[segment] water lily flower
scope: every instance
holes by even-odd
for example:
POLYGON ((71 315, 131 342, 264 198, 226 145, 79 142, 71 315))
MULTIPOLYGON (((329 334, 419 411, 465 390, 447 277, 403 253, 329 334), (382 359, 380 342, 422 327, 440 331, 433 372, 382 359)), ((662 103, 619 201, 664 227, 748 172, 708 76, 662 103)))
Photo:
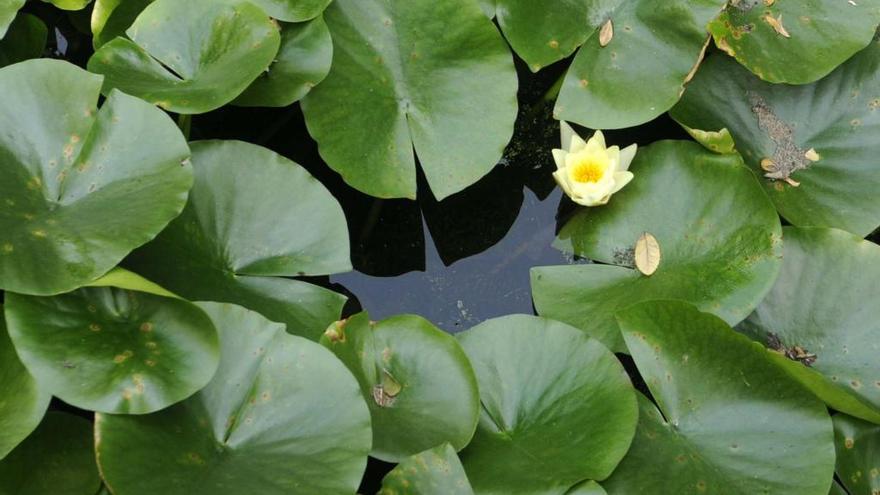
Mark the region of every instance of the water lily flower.
POLYGON ((637 145, 633 144, 622 150, 617 146, 607 147, 602 132, 598 130, 586 143, 566 122, 561 122, 562 149, 551 150, 558 169, 553 174, 556 181, 563 190, 574 202, 586 206, 606 205, 612 195, 621 189, 635 177, 627 170, 637 151, 637 145))

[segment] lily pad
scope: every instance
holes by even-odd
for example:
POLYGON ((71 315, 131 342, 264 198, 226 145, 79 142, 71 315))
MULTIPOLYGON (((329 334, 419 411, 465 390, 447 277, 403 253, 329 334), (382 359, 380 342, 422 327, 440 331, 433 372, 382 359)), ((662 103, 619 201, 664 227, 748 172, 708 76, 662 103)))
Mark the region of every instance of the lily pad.
POLYGON ((601 480, 610 475, 629 447, 637 420, 635 392, 623 367, 609 350, 573 327, 547 319, 522 315, 512 315, 487 321, 459 335, 459 339, 476 371, 482 405, 479 426, 472 442, 461 454, 461 459, 475 492, 482 494, 525 494, 530 493, 563 494, 573 485, 585 479, 601 480))
POLYGON ((762 79, 775 83, 803 84, 813 82, 823 77, 870 43, 880 21, 880 0, 839 1, 835 0, 789 0, 774 2, 755 0, 739 0, 730 2, 723 13, 708 25, 717 45, 762 79))
POLYGON ((173 112, 184 114, 204 113, 227 104, 245 90, 271 63, 279 49, 280 37, 277 24, 255 5, 245 0, 157 0, 145 8, 126 32, 127 38, 119 37, 101 46, 89 60, 88 70, 105 76, 104 92, 116 88, 173 112))
POLYGON ((437 445, 449 442, 457 451, 464 448, 473 436, 479 416, 480 403, 476 377, 466 355, 454 337, 440 330, 423 318, 412 315, 400 315, 378 322, 370 322, 368 313, 362 312, 348 319, 331 325, 320 341, 334 353, 356 377, 371 413, 373 429, 373 457, 390 462, 397 462, 437 445))
POLYGON ((63 10, 73 11, 77 11, 85 8, 93 0, 42 0, 43 2, 52 4, 56 7, 63 10))
POLYGON ((723 493, 729 495, 827 495, 833 474, 834 458, 832 425, 825 406, 766 357, 767 353, 744 336, 735 332, 721 319, 680 301, 648 301, 619 312, 620 328, 633 358, 658 406, 639 394, 640 416, 639 427, 629 452, 612 476, 601 484, 609 494, 659 493, 682 494, 723 493))
POLYGON ((0 41, 0 68, 9 65, 42 56, 47 40, 48 30, 45 24, 38 18, 30 14, 22 13, 15 18, 5 36, 0 41))
POLYGON ((532 287, 535 306, 540 314, 577 326, 615 351, 625 350, 613 316, 618 310, 640 301, 655 299, 681 299, 717 314, 733 325, 746 318, 771 288, 779 270, 782 251, 780 220, 753 174, 746 168, 738 154, 714 154, 694 142, 664 141, 640 150, 630 169, 636 176, 631 184, 616 194, 608 206, 580 210, 562 228, 556 243, 559 248, 606 264, 589 264, 532 268, 532 287), (649 232, 658 240, 663 260, 654 274, 648 277, 632 268, 635 242, 645 232, 649 232))
POLYGON ((708 42, 705 26, 713 18, 718 15, 725 4, 725 0, 666 0, 659 3, 655 0, 615 1, 615 8, 594 9, 600 25, 612 21, 614 35, 605 47, 600 42, 599 31, 594 31, 575 57, 564 79, 554 112, 555 118, 597 129, 625 128, 647 122, 664 113, 676 103, 684 90, 684 86, 700 62, 708 42))
POLYGON ((567 492, 566 495, 607 495, 607 493, 596 481, 588 480, 577 485, 567 492))
POLYGON ((4 37, 9 27, 15 18, 19 9, 25 4, 26 0, 0 0, 0 40, 4 37))
POLYGON ((321 16, 310 21, 296 24, 281 24, 281 43, 279 51, 273 64, 250 85, 233 103, 237 105, 248 106, 286 107, 299 100, 326 77, 331 67, 333 47, 330 32, 321 16))
POLYGON ((780 353, 778 361, 797 379, 835 409, 880 424, 880 343, 877 338, 880 328, 880 307, 875 303, 880 286, 880 247, 851 234, 834 229, 785 227, 783 231, 784 249, 782 269, 774 287, 753 313, 738 329, 754 339, 767 345, 780 353))
POLYGON ((202 310, 183 300, 110 287, 80 289, 68 294, 49 297, 28 296, 6 293, 6 316, 10 336, 22 361, 43 388, 70 404, 83 409, 106 412, 140 414, 156 411, 188 397, 208 383, 216 369, 219 357, 219 347, 214 326, 202 310))
POLYGON ((473 491, 454 447, 449 444, 445 444, 407 458, 390 471, 383 480, 381 489, 377 495, 422 495, 433 494, 456 495, 473 495, 473 491))
MULTIPOLYGON (((670 113, 678 122, 691 128, 712 131, 726 127, 732 135, 747 164, 758 174, 771 176, 760 181, 782 216, 795 225, 839 228, 864 236, 880 225, 880 202, 876 201, 875 183, 880 182, 880 169, 875 165, 880 145, 874 137, 880 130, 880 39, 819 82, 802 86, 776 85, 762 81, 728 57, 717 55, 707 59, 689 87, 682 100, 670 113), (794 183, 785 183, 786 176, 794 183)), ((842 1, 839 10, 847 10, 849 5, 842 1)))
POLYGON ((259 6, 272 17, 281 21, 294 22, 301 22, 310 20, 318 17, 332 0, 252 0, 254 4, 259 6))
POLYGON ((142 416, 96 415, 97 458, 106 483, 112 492, 133 495, 154 495, 158 493, 201 495, 238 495, 245 493, 276 495, 295 493, 350 494, 356 490, 365 467, 371 439, 369 414, 355 379, 331 353, 318 344, 286 333, 283 325, 273 323, 254 312, 229 304, 199 303, 217 325, 222 348, 220 365, 213 380, 195 396, 160 412, 142 416))
POLYGON ((512 57, 499 33, 473 0, 335 0, 324 13, 334 44, 332 68, 328 77, 301 102, 310 134, 318 141, 321 156, 350 185, 372 196, 415 198, 417 189, 414 150, 435 198, 442 199, 476 182, 496 165, 512 135, 517 111, 517 80, 512 57))
POLYGON ((567 0, 550 4, 528 0, 499 0, 484 2, 484 10, 493 14, 489 17, 497 17, 498 24, 513 49, 527 64, 531 70, 535 72, 570 55, 598 30, 606 20, 609 7, 594 0, 567 0))
POLYGON ((118 36, 125 36, 125 32, 140 14, 153 0, 95 0, 90 21, 90 26, 93 37, 93 45, 96 50, 118 36))
MULTIPOLYGON (((4 318, 0 317, 0 382, 4 385, 0 395, 0 459, 2 459, 37 427, 49 404, 51 395, 41 388, 21 362, 8 335, 4 318)), ((0 314, 4 308, 0 306, 0 314)))
POLYGON ((51 410, 32 434, 4 459, 0 461, 0 495, 94 495, 100 487, 100 480, 93 451, 94 445, 91 421, 71 414, 51 410))
POLYGON ((176 126, 163 112, 138 99, 112 90, 99 111, 96 107, 102 79, 68 63, 55 60, 41 59, 22 62, 0 70, 0 195, 0 289, 27 294, 48 295, 70 291, 102 276, 133 249, 149 241, 182 211, 192 180, 191 169, 185 161, 190 151, 176 126))
POLYGON ((345 297, 335 292, 301 281, 281 277, 330 274, 350 270, 348 230, 342 209, 332 195, 302 167, 267 149, 240 141, 205 141, 191 143, 195 182, 186 208, 154 241, 134 253, 131 259, 136 271, 186 299, 236 303, 261 313, 269 319, 287 324, 289 332, 317 340, 330 323, 339 319, 345 297))
POLYGON ((842 414, 838 414, 833 417, 835 436, 835 444, 837 456, 837 473, 850 495, 874 495, 880 492, 880 426, 862 421, 842 414))

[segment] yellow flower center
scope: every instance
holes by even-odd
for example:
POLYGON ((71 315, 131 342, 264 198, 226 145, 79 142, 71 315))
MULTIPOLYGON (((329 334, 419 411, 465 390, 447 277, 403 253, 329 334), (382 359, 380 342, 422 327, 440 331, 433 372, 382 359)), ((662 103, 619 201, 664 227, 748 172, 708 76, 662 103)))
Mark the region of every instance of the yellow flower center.
POLYGON ((573 180, 579 183, 595 183, 600 181, 603 177, 607 168, 606 164, 595 160, 588 159, 579 162, 574 165, 571 176, 573 180))

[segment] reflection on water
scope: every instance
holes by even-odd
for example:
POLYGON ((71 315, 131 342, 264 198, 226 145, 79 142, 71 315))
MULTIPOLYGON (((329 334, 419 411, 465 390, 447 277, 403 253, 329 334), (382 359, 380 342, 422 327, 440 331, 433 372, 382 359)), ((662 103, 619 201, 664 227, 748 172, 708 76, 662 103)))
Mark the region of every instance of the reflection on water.
MULTIPOLYGON (((330 277, 331 282, 341 284, 357 297, 362 308, 368 310, 373 319, 382 319, 399 313, 416 313, 428 319, 441 328, 453 332, 466 329, 486 319, 513 313, 533 313, 529 280, 529 269, 534 266, 569 263, 572 259, 551 247, 556 225, 555 216, 561 193, 556 191, 543 201, 526 188, 521 208, 517 205, 515 210, 520 212, 501 239, 481 252, 447 264, 439 250, 443 243, 434 241, 430 225, 422 221, 425 234, 424 269, 411 271, 394 277, 372 276, 355 271, 330 277)), ((460 246, 468 244, 466 239, 459 239, 460 246)), ((446 244, 457 239, 444 238, 446 244)))

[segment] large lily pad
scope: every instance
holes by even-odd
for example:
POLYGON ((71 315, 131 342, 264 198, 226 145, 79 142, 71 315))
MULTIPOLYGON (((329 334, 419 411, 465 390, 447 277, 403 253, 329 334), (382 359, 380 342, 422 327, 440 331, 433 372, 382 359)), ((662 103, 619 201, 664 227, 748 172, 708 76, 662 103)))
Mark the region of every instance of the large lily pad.
POLYGON ((574 328, 560 322, 524 315, 513 315, 487 321, 459 335, 460 341, 476 371, 482 405, 479 426, 472 442, 461 454, 462 461, 475 492, 483 494, 563 494, 573 485, 585 479, 603 479, 612 472, 630 445, 637 420, 635 393, 622 366, 607 348, 574 328))
POLYGON ((381 489, 377 495, 426 495, 430 494, 457 495, 473 495, 473 491, 454 447, 446 443, 430 450, 425 451, 405 459, 387 474, 383 480, 381 489))
POLYGON ((321 16, 307 22, 294 24, 281 24, 281 43, 279 51, 272 65, 261 75, 233 102, 237 105, 251 106, 285 107, 299 100, 326 77, 331 67, 333 47, 329 29, 321 16))
POLYGON ((191 168, 184 161, 190 154, 182 135, 167 115, 140 100, 112 90, 100 110, 96 109, 102 79, 63 61, 31 60, 0 69, 0 193, 0 288, 15 292, 46 295, 70 291, 103 275, 133 249, 153 238, 184 206, 192 180, 191 168))
POLYGON ((0 0, 0 40, 4 37, 9 27, 15 18, 19 9, 25 4, 26 0, 0 0))
POLYGON ((80 289, 71 293, 52 297, 29 296, 7 293, 6 317, 10 335, 21 359, 43 388, 70 404, 84 409, 107 412, 141 414, 156 411, 188 397, 208 383, 217 367, 220 352, 216 331, 211 321, 199 308, 183 300, 110 287, 80 289))
POLYGON ((390 462, 397 462, 437 445, 449 442, 457 451, 464 448, 472 438, 478 421, 480 404, 476 378, 466 355, 454 337, 440 330, 423 318, 412 315, 400 315, 376 323, 370 321, 368 313, 362 312, 346 320, 331 325, 320 341, 345 364, 358 380, 363 395, 370 409, 373 428, 373 447, 372 456, 390 462))
POLYGON ((724 12, 709 24, 708 28, 715 40, 716 45, 726 51, 747 68, 763 79, 775 83, 805 84, 818 80, 870 43, 880 20, 880 0, 839 1, 835 0, 789 0, 774 2, 755 0, 733 0, 726 8, 724 12))
POLYGON ((85 8, 93 0, 42 0, 43 2, 52 4, 56 7, 63 10, 73 11, 77 11, 85 8))
POLYGON ((658 407, 640 394, 640 422, 631 449, 614 474, 601 484, 610 495, 644 493, 752 495, 756 494, 793 495, 827 495, 833 474, 834 457, 832 424, 824 405, 767 358, 766 351, 732 329, 716 316, 701 312, 689 304, 677 301, 648 301, 620 312, 618 318, 627 346, 658 407))
POLYGON ((90 21, 90 26, 93 37, 93 45, 96 50, 118 36, 124 36, 126 31, 140 14, 153 0, 95 0, 90 21))
POLYGON ((880 342, 880 307, 875 303, 880 290, 880 247, 851 234, 834 229, 785 227, 784 232, 784 253, 782 269, 775 285, 755 311, 739 328, 744 333, 789 357, 777 359, 791 374, 835 409, 869 420, 880 423, 880 342))
POLYGON ((837 473, 850 495, 876 495, 880 490, 880 426, 862 421, 842 414, 838 414, 833 417, 835 436, 835 443, 837 458, 837 473))
POLYGON ((194 397, 160 412, 142 416, 96 415, 97 458, 106 483, 113 492, 134 495, 176 494, 205 495, 238 495, 245 493, 276 495, 295 493, 350 494, 356 490, 365 467, 371 439, 369 414, 355 379, 331 353, 318 344, 286 333, 283 325, 273 323, 254 312, 229 304, 199 303, 217 324, 222 348, 220 366, 213 380, 194 397))
MULTIPOLYGON (((876 185, 880 180, 880 169, 876 161, 880 148, 880 143, 874 138, 880 130, 880 39, 819 82, 803 86, 775 85, 762 81, 728 57, 719 55, 708 58, 680 102, 670 113, 677 121, 691 128, 714 131, 727 127, 748 165, 760 175, 768 174, 778 180, 762 179, 763 185, 783 217, 796 226, 816 226, 840 228, 864 236, 880 225, 880 203, 876 199, 876 185), (800 185, 788 184, 782 179, 788 177, 800 185)), ((850 7, 843 1, 840 11, 850 7)))
POLYGON ((332 0, 252 0, 253 3, 261 7, 272 17, 283 21, 294 22, 299 22, 311 20, 319 16, 332 0))
POLYGON ((684 86, 701 60, 708 41, 705 25, 724 7, 725 0, 616 0, 612 9, 605 6, 596 14, 603 24, 610 20, 613 26, 613 36, 606 46, 601 45, 599 31, 594 31, 575 57, 565 77, 554 112, 556 118, 594 128, 620 128, 633 126, 652 120, 674 106, 684 90, 684 86))
POLYGON ((185 114, 204 113, 229 103, 250 85, 271 63, 279 49, 280 41, 278 26, 260 8, 245 0, 157 0, 145 8, 126 32, 128 38, 119 37, 103 45, 89 60, 88 67, 90 71, 106 76, 104 89, 117 88, 173 112, 185 114))
POLYGON ((607 206, 581 210, 563 228, 557 241, 558 247, 609 265, 592 264, 533 268, 532 273, 533 298, 539 314, 578 326, 617 352, 625 349, 612 316, 619 310, 642 300, 659 299, 682 299, 717 314, 731 324, 738 323, 752 311, 771 287, 779 271, 781 251, 781 229, 779 219, 756 179, 736 154, 719 155, 709 152, 693 142, 658 142, 640 151, 630 169, 635 175, 633 182, 615 195, 607 206), (647 277, 632 268, 635 242, 645 232, 651 233, 659 242, 662 258, 656 273, 647 277))
POLYGON ((303 275, 322 275, 350 270, 348 230, 341 207, 325 188, 298 165, 265 148, 237 141, 206 141, 192 143, 195 182, 186 209, 155 240, 134 254, 132 262, 139 272, 180 296, 190 299, 236 303, 261 313, 269 319, 287 324, 289 332, 317 340, 330 323, 339 319, 345 296, 305 282, 280 277, 303 275))
POLYGON ((6 36, 0 39, 0 67, 2 67, 34 58, 39 58, 43 53, 48 35, 48 30, 45 24, 37 17, 30 14, 22 13, 16 17, 10 26, 6 36))
POLYGON ((494 168, 511 136, 517 112, 516 96, 517 82, 511 54, 499 33, 473 0, 335 0, 323 14, 333 36, 334 50, 331 74, 302 101, 309 132, 318 142, 321 155, 351 186, 373 196, 416 198, 416 169, 413 146, 434 196, 440 200, 475 182, 494 168))
POLYGON ((91 422, 83 418, 62 412, 50 411, 45 417, 34 433, 23 442, 4 459, 0 463, 0 495, 94 495, 100 487, 100 480, 93 451, 94 447, 91 422))
MULTIPOLYGON (((40 387, 21 362, 8 335, 4 318, 0 317, 0 382, 3 386, 0 396, 0 460, 4 457, 37 427, 49 404, 51 395, 40 387)), ((0 305, 0 315, 4 307, 0 305)))

